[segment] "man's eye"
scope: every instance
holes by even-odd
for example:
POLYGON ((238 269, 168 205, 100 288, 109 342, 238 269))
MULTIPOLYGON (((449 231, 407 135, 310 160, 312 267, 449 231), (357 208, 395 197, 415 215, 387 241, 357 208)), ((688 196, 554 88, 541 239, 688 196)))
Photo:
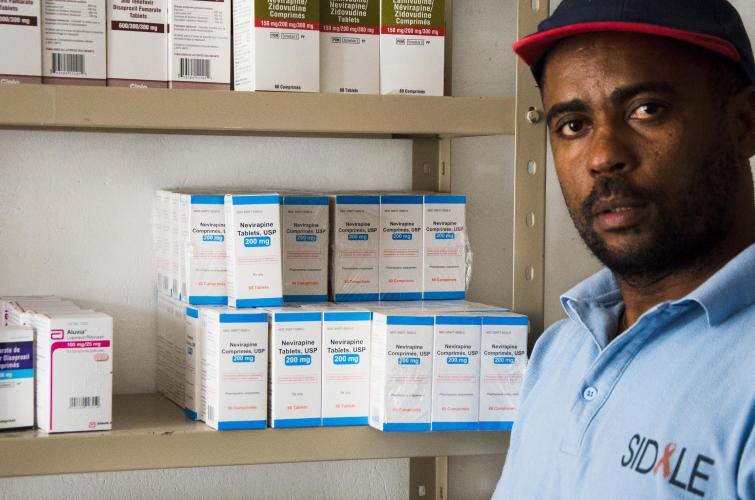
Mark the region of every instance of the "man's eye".
POLYGON ((632 113, 630 118, 642 120, 652 118, 658 115, 663 111, 663 107, 661 105, 653 103, 648 103, 638 106, 632 113))
POLYGON ((584 122, 580 120, 570 120, 560 125, 557 131, 560 134, 567 137, 575 136, 584 130, 585 126, 584 122))

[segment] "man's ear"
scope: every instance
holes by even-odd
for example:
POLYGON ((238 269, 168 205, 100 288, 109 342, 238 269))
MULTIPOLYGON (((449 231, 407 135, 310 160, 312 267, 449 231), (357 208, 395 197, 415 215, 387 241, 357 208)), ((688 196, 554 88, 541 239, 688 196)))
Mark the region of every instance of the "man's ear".
POLYGON ((734 139, 741 157, 748 159, 755 156, 755 85, 752 85, 740 91, 731 101, 729 109, 733 127, 734 139))

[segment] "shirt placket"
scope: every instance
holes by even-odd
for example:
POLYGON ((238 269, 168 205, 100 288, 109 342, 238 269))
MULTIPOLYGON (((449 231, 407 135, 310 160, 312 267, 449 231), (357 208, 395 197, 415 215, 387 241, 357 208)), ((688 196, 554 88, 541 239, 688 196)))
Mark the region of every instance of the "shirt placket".
POLYGON ((569 423, 561 443, 560 451, 572 455, 577 455, 586 432, 611 395, 614 388, 629 365, 646 343, 649 337, 666 326, 674 314, 668 304, 662 304, 656 309, 647 313, 630 328, 623 333, 598 354, 592 364, 583 377, 579 386, 571 390, 575 391, 574 400, 570 413, 569 423))

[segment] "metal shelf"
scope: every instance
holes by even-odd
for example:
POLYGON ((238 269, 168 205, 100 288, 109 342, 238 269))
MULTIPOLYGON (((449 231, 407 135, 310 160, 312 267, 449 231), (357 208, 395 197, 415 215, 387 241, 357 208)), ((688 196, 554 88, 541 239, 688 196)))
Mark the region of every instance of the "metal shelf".
POLYGON ((508 447, 509 432, 385 433, 366 427, 249 430, 217 432, 201 423, 189 421, 179 408, 159 394, 123 395, 114 397, 114 430, 107 432, 78 433, 47 435, 36 431, 0 432, 0 455, 6 458, 0 461, 0 477, 171 468, 362 459, 479 455, 501 454, 508 447))
POLYGON ((417 137, 451 137, 514 134, 514 98, 384 96, 255 92, 163 89, 141 89, 40 85, 0 86, 0 128, 19 128, 105 130, 159 132, 250 134, 349 136, 378 136, 393 135, 417 137))

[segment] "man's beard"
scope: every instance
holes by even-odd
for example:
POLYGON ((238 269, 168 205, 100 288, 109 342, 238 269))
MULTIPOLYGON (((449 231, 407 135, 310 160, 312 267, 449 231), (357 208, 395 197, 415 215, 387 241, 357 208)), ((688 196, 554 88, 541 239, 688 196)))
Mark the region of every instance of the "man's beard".
MULTIPOLYGON (((716 146, 696 165, 691 165, 688 175, 678 181, 687 184, 688 189, 673 200, 659 192, 634 186, 620 173, 603 175, 597 180, 591 193, 581 206, 568 208, 579 234, 590 250, 610 270, 627 281, 648 284, 683 269, 688 269, 705 260, 721 240, 729 203, 736 190, 740 177, 734 146, 727 142, 715 142, 716 146), (593 207, 596 202, 611 196, 622 196, 643 201, 656 208, 657 216, 654 227, 646 228, 651 233, 644 242, 631 243, 621 248, 609 248, 605 241, 594 229, 595 217, 593 207)), ((630 228, 627 232, 637 231, 630 228)))

